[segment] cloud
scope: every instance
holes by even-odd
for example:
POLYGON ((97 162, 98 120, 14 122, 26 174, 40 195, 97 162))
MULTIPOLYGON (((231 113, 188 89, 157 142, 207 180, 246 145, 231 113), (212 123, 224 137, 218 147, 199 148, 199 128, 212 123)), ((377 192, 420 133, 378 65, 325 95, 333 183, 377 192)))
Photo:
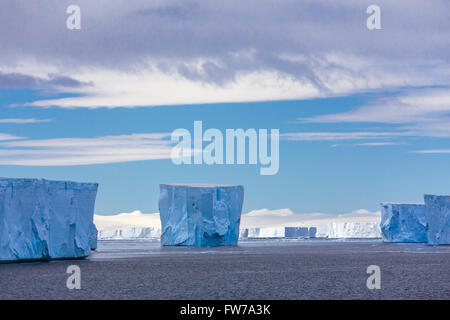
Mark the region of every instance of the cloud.
MULTIPOLYGON (((115 136, 107 136, 91 138, 67 138, 45 139, 38 140, 28 139, 0 142, 0 165, 6 165, 39 166, 69 166, 125 162, 136 161, 166 159, 171 159, 172 142, 167 139, 171 134, 159 133, 154 133, 150 134, 135 134, 115 136)), ((18 137, 4 135, 0 135, 0 140, 9 140, 18 139, 18 137)))
POLYGON ((410 153, 425 154, 450 154, 450 149, 431 149, 429 150, 422 150, 410 151, 410 153))
POLYGON ((299 119, 303 122, 321 123, 364 122, 379 123, 404 124, 422 122, 437 121, 441 120, 443 116, 450 114, 450 89, 418 89, 391 97, 380 99, 368 105, 352 111, 341 113, 322 115, 314 117, 299 119))
POLYGON ((145 214, 138 210, 128 213, 124 213, 116 215, 108 216, 94 214, 94 222, 98 230, 112 230, 127 227, 150 227, 161 228, 161 225, 159 213, 145 214))
POLYGON ((82 82, 67 76, 55 74, 48 74, 46 78, 43 78, 25 74, 17 73, 4 73, 0 71, 0 88, 7 89, 27 88, 34 89, 56 88, 61 87, 66 88, 88 86, 92 85, 92 82, 82 82))
POLYGON ((434 0, 432 6, 424 6, 421 0, 399 1, 380 0, 377 4, 382 8, 382 30, 370 31, 366 28, 366 9, 372 2, 353 0, 331 4, 324 0, 285 1, 261 0, 211 2, 196 0, 174 0, 156 1, 80 0, 76 2, 82 9, 82 30, 67 30, 65 23, 67 3, 55 0, 38 3, 22 0, 3 0, 0 5, 0 19, 4 27, 0 29, 1 50, 0 55, 0 72, 7 77, 3 84, 8 87, 45 85, 65 87, 60 91, 75 94, 72 98, 31 101, 33 106, 90 107, 145 106, 199 103, 299 99, 344 95, 364 91, 405 87, 450 86, 449 72, 450 22, 447 15, 449 4, 446 0, 434 0))
MULTIPOLYGON (((389 138, 403 136, 408 136, 413 133, 407 132, 295 132, 293 133, 288 133, 280 134, 281 138, 286 140, 301 141, 330 141, 353 140, 375 139, 384 138, 389 138)), ((339 145, 334 145, 332 146, 336 147, 339 145)))
POLYGON ((24 138, 8 134, 0 133, 0 141, 13 140, 17 140, 22 139, 24 138))
MULTIPOLYGON (((372 137, 403 137, 411 136, 422 137, 450 138, 450 88, 422 88, 420 89, 411 89, 382 98, 370 102, 366 105, 347 112, 323 115, 307 118, 301 118, 300 121, 306 123, 380 123, 388 125, 396 130, 395 132, 374 133, 372 137)), ((350 139, 359 137, 363 135, 357 131, 352 133, 346 133, 341 136, 339 134, 321 133, 324 138, 331 140, 335 135, 337 140, 346 138, 350 139)), ((299 134, 299 140, 306 140, 308 134, 299 134)), ((320 140, 320 134, 312 134, 311 140, 313 138, 320 140)), ((295 134, 292 134, 291 139, 295 139, 295 134)))
POLYGON ((44 119, 26 118, 7 118, 1 119, 0 117, 0 123, 15 124, 25 124, 36 123, 49 122, 54 121, 51 119, 44 119))
POLYGON ((367 146, 371 147, 386 146, 391 146, 400 145, 403 143, 387 142, 366 142, 368 143, 363 143, 355 144, 355 146, 367 146))

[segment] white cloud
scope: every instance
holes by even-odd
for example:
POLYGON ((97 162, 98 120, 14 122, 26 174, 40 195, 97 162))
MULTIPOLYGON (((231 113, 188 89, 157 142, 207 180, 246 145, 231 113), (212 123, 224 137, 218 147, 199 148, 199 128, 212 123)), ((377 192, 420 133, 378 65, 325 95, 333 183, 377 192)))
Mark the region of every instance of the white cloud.
MULTIPOLYGON (((29 139, 0 142, 0 164, 5 165, 48 166, 66 166, 111 163, 163 159, 171 159, 172 142, 166 138, 171 136, 165 133, 153 133, 151 134, 135 134, 115 136, 108 136, 92 138, 67 138, 35 140, 29 139)), ((6 136, 4 140, 11 140, 15 137, 11 137, 6 136)))
POLYGON ((124 213, 116 215, 108 216, 98 215, 94 215, 94 222, 98 230, 110 230, 122 228, 127 227, 150 227, 161 228, 161 224, 160 220, 159 213, 145 214, 138 210, 130 213, 124 213))
POLYGON ((288 133, 280 134, 281 138, 286 140, 307 141, 329 141, 352 140, 377 139, 382 138, 388 138, 412 135, 408 132, 295 132, 293 133, 288 133))
POLYGON ((325 123, 358 122, 388 123, 395 124, 403 124, 434 121, 442 120, 442 117, 450 113, 450 89, 415 89, 403 94, 378 100, 371 104, 352 111, 342 113, 323 115, 309 118, 299 119, 304 122, 325 123))
POLYGON ((6 134, 0 133, 0 141, 13 140, 24 139, 21 137, 15 136, 10 134, 6 134))
POLYGON ((50 122, 53 120, 51 119, 43 119, 25 118, 5 118, 1 119, 0 117, 0 123, 17 124, 24 124, 35 123, 50 122))
POLYGON ((391 146, 400 145, 403 143, 387 142, 366 142, 368 143, 363 143, 355 144, 355 146, 367 146, 371 147, 386 146, 391 146))
POLYGON ((450 149, 431 149, 429 150, 420 150, 412 151, 409 153, 426 154, 450 154, 450 149))

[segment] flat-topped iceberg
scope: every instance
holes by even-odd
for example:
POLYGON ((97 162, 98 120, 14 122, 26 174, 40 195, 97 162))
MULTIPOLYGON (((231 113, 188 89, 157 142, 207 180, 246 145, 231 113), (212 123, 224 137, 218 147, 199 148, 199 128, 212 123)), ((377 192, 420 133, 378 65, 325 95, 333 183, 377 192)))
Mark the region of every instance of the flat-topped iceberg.
POLYGON ((386 203, 381 204, 382 210, 381 224, 380 225, 384 242, 427 242, 427 221, 425 205, 419 204, 408 204, 386 203))
POLYGON ((0 261, 35 260, 43 260, 63 258, 77 258, 89 256, 91 248, 96 248, 97 231, 93 223, 93 215, 98 184, 32 179, 14 179, 0 178, 0 261))
POLYGON ((185 185, 181 184, 161 184, 160 189, 159 208, 162 228, 161 241, 162 245, 209 246, 236 245, 239 237, 239 229, 244 193, 243 186, 208 185, 190 184, 185 185))
POLYGON ((318 226, 316 230, 316 237, 321 238, 337 239, 354 238, 381 238, 381 235, 379 223, 373 222, 333 222, 327 224, 318 226))
POLYGON ((98 238, 101 240, 122 240, 145 239, 160 239, 161 235, 161 229, 153 227, 123 227, 123 228, 108 230, 102 230, 98 232, 98 238))
POLYGON ((428 231, 427 233, 428 243, 432 245, 450 244, 450 196, 425 195, 426 218, 428 225, 428 231))

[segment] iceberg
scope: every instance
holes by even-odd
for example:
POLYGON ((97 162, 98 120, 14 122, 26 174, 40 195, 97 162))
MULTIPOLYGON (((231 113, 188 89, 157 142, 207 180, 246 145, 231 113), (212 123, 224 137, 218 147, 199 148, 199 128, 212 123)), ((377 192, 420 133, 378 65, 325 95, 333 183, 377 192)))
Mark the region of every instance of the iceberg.
POLYGON ((99 240, 122 240, 145 239, 160 239, 161 235, 161 229, 152 227, 124 227, 119 229, 107 230, 103 230, 99 231, 98 236, 99 240))
POLYGON ((380 225, 382 233, 383 242, 419 242, 417 243, 427 242, 427 221, 425 205, 419 204, 406 204, 385 203, 381 204, 382 210, 381 224, 380 225))
POLYGON ((207 246, 236 245, 239 237, 239 229, 244 193, 243 186, 208 185, 190 184, 186 185, 180 184, 160 184, 160 190, 159 207, 162 231, 161 238, 162 245, 170 246, 174 245, 195 246, 201 247, 207 246))
POLYGON ((287 238, 309 238, 309 231, 308 227, 285 227, 285 235, 283 235, 287 238))
POLYGON ((428 225, 427 239, 429 244, 434 245, 450 244, 450 196, 425 195, 425 199, 426 217, 428 225))
POLYGON ((317 227, 315 236, 322 238, 338 239, 353 238, 381 238, 381 233, 379 224, 374 222, 335 222, 322 225, 317 227))
POLYGON ((37 260, 44 260, 66 258, 79 258, 88 256, 92 248, 96 248, 96 229, 93 223, 93 215, 98 184, 42 180, 44 179, 16 179, 0 178, 0 261, 37 260))

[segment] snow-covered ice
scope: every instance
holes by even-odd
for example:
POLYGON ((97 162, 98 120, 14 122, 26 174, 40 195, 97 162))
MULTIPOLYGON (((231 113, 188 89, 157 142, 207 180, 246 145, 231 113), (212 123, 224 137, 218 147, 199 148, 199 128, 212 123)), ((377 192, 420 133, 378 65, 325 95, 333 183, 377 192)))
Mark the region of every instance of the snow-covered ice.
POLYGON ((383 241, 386 242, 427 242, 427 221, 425 209, 425 205, 421 204, 408 204, 386 203, 381 204, 382 210, 382 217, 380 226, 381 226, 383 241))
POLYGON ((91 183, 83 183, 34 179, 16 179, 0 178, 0 261, 30 260, 44 260, 58 258, 75 258, 88 256, 92 248, 96 247, 96 230, 93 224, 93 216, 95 201, 98 185, 91 183))
POLYGON ((161 229, 152 227, 124 227, 119 229, 107 230, 103 230, 99 231, 98 236, 99 240, 122 240, 145 239, 159 239, 161 235, 161 229))
POLYGON ((428 243, 432 245, 450 244, 450 196, 425 195, 425 199, 426 215, 428 226, 428 234, 427 232, 428 243))
POLYGON ((243 186, 208 185, 184 184, 160 184, 160 190, 159 207, 162 230, 161 241, 162 245, 216 246, 225 245, 236 245, 238 240, 241 214, 244 194, 243 186))
POLYGON ((379 223, 369 222, 334 222, 323 225, 317 227, 316 233, 316 237, 321 238, 339 239, 340 238, 381 238, 381 233, 379 223))

